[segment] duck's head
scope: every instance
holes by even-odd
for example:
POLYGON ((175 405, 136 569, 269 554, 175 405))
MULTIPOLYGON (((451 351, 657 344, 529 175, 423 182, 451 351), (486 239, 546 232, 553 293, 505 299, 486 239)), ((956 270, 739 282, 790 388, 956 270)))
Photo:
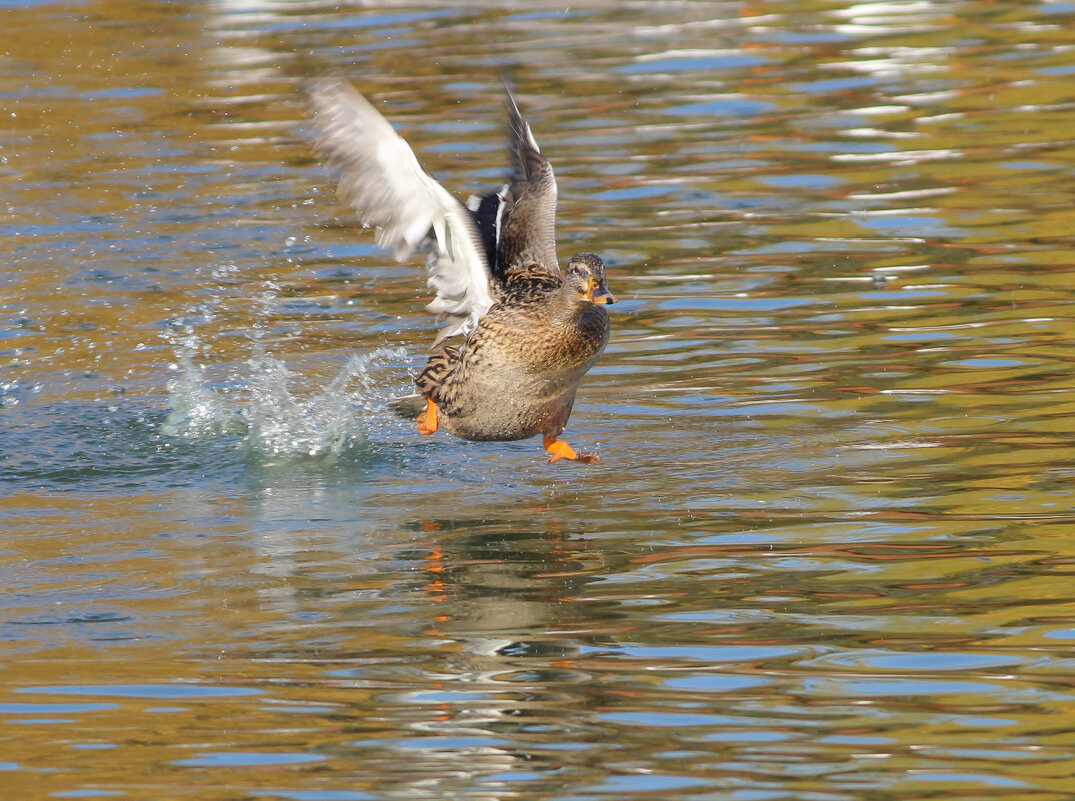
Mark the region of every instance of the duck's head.
POLYGON ((580 253, 570 259, 565 280, 565 286, 578 295, 579 301, 598 305, 615 303, 615 297, 609 292, 606 281, 605 266, 600 257, 592 253, 580 253))

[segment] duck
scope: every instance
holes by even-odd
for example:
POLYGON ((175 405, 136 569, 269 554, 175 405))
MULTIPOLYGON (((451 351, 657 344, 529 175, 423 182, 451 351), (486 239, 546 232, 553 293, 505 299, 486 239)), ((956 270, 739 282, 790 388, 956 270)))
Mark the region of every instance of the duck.
POLYGON ((421 248, 428 248, 427 284, 436 296, 425 308, 446 324, 437 332, 428 361, 415 380, 416 392, 391 401, 390 408, 399 415, 415 419, 418 432, 428 436, 440 431, 471 441, 517 441, 540 435, 549 463, 562 460, 590 464, 600 461, 598 454, 578 452, 560 437, 568 423, 579 384, 604 351, 611 331, 606 306, 616 301, 608 287, 605 264, 597 254, 585 252, 572 256, 562 271, 557 258, 555 232, 557 186, 552 166, 539 147, 506 81, 504 87, 511 169, 507 182, 500 189, 460 201, 422 167, 410 146, 367 98, 340 76, 311 81, 304 90, 314 127, 313 148, 335 179, 338 197, 358 213, 364 226, 376 228, 376 242, 403 263, 421 248))

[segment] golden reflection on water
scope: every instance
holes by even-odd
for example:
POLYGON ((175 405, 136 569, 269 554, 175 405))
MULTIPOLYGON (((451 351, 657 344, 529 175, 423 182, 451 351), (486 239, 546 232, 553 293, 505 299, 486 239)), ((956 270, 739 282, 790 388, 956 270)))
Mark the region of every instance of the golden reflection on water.
POLYGON ((702 798, 887 799, 949 795, 1058 801, 1070 795, 1073 633, 1071 312, 1072 13, 1070 5, 972 2, 611 4, 460 7, 283 2, 150 5, 109 1, 2 7, 0 186, 5 211, 0 342, 0 517, 4 522, 0 727, 3 785, 20 798, 119 793, 131 798, 620 798, 630 794, 702 798), (330 425, 301 402, 327 387, 350 357, 401 344, 417 363, 434 324, 422 317, 417 265, 393 265, 337 204, 304 140, 297 81, 328 68, 346 72, 383 105, 436 177, 463 196, 502 179, 498 66, 505 64, 559 181, 561 248, 604 253, 618 299, 611 347, 583 386, 570 431, 604 456, 597 470, 546 469, 533 443, 480 446, 417 436, 371 408, 407 381, 405 358, 385 380, 356 369, 354 387, 332 396, 356 421, 314 459, 258 440, 257 431, 330 425), (164 419, 181 394, 228 409, 203 430, 169 433, 164 419))

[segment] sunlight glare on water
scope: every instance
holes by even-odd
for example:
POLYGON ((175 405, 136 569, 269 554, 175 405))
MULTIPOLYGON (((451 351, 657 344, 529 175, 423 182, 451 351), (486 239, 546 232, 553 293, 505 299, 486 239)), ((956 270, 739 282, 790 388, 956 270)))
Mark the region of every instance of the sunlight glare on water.
POLYGON ((327 801, 681 798, 876 801, 943 797, 1067 801, 1073 789, 1075 610, 1071 601, 1075 408, 1071 167, 1075 160, 1075 5, 1062 2, 710 2, 450 5, 418 2, 14 2, 0 3, 0 294, 0 644, 0 781, 5 797, 327 801), (608 263, 613 333, 606 353, 582 383, 565 437, 600 465, 546 464, 540 442, 465 443, 391 417, 385 402, 410 390, 435 334, 420 258, 398 265, 338 200, 312 149, 300 83, 321 73, 345 74, 385 112, 432 174, 459 197, 497 187, 505 175, 502 68, 558 177, 558 254, 595 251, 608 263))

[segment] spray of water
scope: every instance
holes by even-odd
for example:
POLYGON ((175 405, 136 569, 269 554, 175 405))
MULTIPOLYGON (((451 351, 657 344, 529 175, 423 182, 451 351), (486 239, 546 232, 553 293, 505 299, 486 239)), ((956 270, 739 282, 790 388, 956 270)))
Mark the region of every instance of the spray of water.
POLYGON ((188 307, 163 335, 174 351, 173 376, 167 384, 171 409, 161 429, 164 436, 193 440, 235 437, 240 447, 256 455, 278 457, 334 456, 368 444, 371 430, 383 430, 393 417, 385 407, 389 399, 413 390, 406 369, 407 354, 403 348, 384 347, 350 357, 330 380, 293 374, 287 363, 269 353, 264 341, 280 297, 280 288, 274 281, 264 281, 260 293, 236 292, 236 284, 242 284, 239 267, 229 264, 214 266, 203 288, 201 301, 188 307), (248 328, 243 332, 250 341, 250 357, 243 362, 215 363, 212 344, 218 335, 220 318, 232 317, 235 296, 255 299, 248 328))
POLYGON ((255 354, 248 363, 252 370, 249 401, 244 413, 248 423, 247 444, 251 449, 276 455, 304 454, 312 456, 341 453, 366 439, 369 424, 385 417, 384 405, 393 394, 375 380, 374 368, 399 361, 407 355, 401 348, 377 348, 371 353, 352 356, 325 387, 307 398, 297 398, 292 391, 293 382, 287 365, 268 354, 255 354))
POLYGON ((171 366, 176 375, 167 385, 172 409, 164 422, 163 433, 170 437, 198 439, 237 435, 243 447, 254 453, 275 456, 314 456, 337 455, 366 443, 371 425, 388 420, 385 403, 399 392, 399 363, 407 357, 403 348, 381 347, 370 353, 353 355, 328 383, 302 396, 294 388, 306 379, 296 379, 286 363, 269 354, 255 341, 252 356, 226 381, 214 385, 207 379, 204 367, 195 362, 196 353, 205 349, 193 334, 186 335, 177 348, 177 361, 171 366))

